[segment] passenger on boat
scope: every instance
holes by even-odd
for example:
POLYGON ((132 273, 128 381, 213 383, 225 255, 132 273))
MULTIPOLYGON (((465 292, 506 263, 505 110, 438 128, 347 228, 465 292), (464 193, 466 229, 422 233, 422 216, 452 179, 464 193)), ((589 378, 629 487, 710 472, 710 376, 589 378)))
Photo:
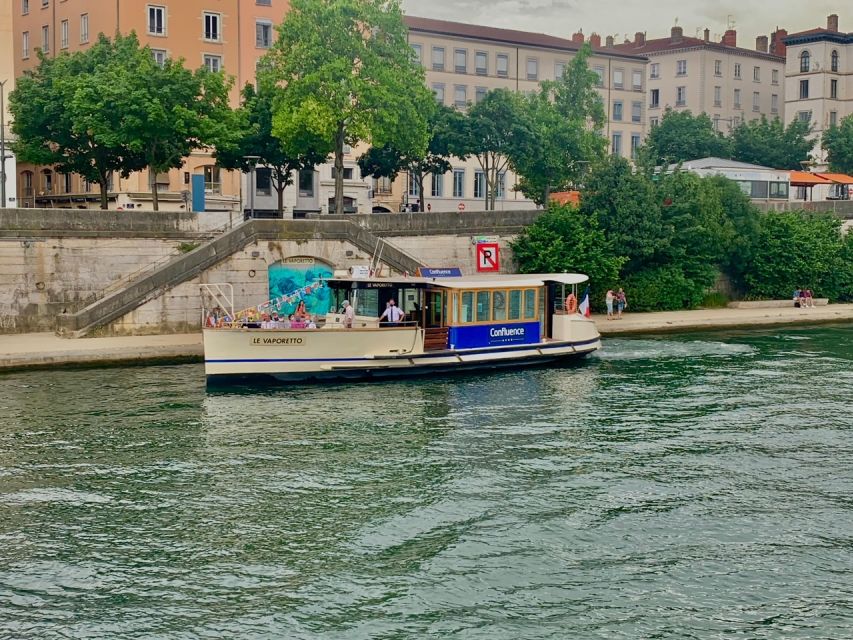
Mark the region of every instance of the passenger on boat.
POLYGON ((298 304, 297 308, 294 314, 294 318, 298 321, 305 322, 309 319, 309 315, 306 308, 305 302, 302 299, 298 304))
POLYGON ((383 313, 379 318, 380 324, 386 319, 386 326, 390 326, 394 327, 398 326, 405 316, 405 313, 400 308, 396 306, 395 300, 391 299, 387 304, 386 310, 383 313))
POLYGON ((343 316, 343 323, 345 328, 350 329, 353 327, 355 313, 353 308, 350 304, 348 300, 343 300, 343 308, 342 312, 343 316))

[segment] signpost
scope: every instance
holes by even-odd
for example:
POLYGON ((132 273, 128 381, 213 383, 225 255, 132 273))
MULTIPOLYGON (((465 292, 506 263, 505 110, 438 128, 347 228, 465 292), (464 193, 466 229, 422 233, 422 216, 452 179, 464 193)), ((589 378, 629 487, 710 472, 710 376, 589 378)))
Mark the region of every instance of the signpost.
POLYGON ((499 255, 500 248, 498 243, 478 243, 476 247, 477 272, 497 272, 500 270, 499 255))

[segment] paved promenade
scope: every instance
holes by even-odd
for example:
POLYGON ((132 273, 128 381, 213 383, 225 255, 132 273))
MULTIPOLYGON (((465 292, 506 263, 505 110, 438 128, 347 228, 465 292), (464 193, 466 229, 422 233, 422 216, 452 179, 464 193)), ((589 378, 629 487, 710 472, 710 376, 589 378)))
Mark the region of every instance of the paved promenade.
MULTIPOLYGON (((201 333, 141 336, 68 339, 60 338, 51 333, 0 335, 0 370, 31 367, 47 367, 63 365, 93 365, 184 360, 201 361, 203 353, 201 333)), ((721 309, 672 312, 625 314, 622 320, 607 321, 603 316, 595 316, 596 324, 603 335, 662 332, 741 327, 759 327, 786 324, 853 322, 853 304, 818 307, 813 309, 777 308, 741 309, 721 309)))

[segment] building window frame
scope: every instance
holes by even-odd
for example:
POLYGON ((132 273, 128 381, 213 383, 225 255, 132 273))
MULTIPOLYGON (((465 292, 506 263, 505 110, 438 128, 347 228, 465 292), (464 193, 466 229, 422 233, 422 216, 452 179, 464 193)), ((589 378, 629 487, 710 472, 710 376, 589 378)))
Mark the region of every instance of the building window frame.
POLYGON ((643 91, 643 71, 635 69, 632 72, 632 89, 635 91, 643 91))
POLYGON ((753 112, 757 112, 760 111, 760 92, 753 92, 753 101, 752 108, 753 112))
POLYGON ((622 140, 622 132, 614 132, 611 137, 611 152, 613 155, 617 155, 621 156, 622 140))
POLYGON ((639 101, 632 101, 631 121, 634 123, 642 123, 642 117, 643 103, 639 101))
POLYGON ((454 85, 454 106, 461 109, 468 107, 467 92, 467 85, 454 85))
POLYGON ((459 74, 467 74, 467 49, 461 48, 454 48, 454 71, 459 74))
POLYGON ((21 0, 21 15, 28 15, 30 11, 29 0, 21 0))
POLYGON ((778 104, 779 106, 779 98, 778 94, 771 94, 771 113, 777 114, 779 110, 778 104))
POLYGON ((216 12, 204 11, 202 16, 203 30, 203 39, 207 42, 222 42, 222 14, 216 12))
POLYGON ((676 76, 678 77, 687 76, 687 59, 676 60, 676 76))
POLYGON ((474 55, 475 65, 475 74, 482 76, 488 76, 488 53, 483 51, 475 51, 475 57, 474 55))
POLYGON ((433 83, 431 87, 434 96, 437 102, 441 104, 445 104, 445 83, 433 83))
POLYGON ((216 73, 223 70, 223 59, 221 55, 217 54, 204 53, 202 56, 202 64, 209 72, 216 73))
POLYGON ((421 44, 417 43, 412 43, 411 45, 415 60, 418 65, 423 65, 423 48, 421 44))
POLYGON ((809 79, 804 79, 799 81, 799 99, 804 100, 809 99, 809 79))
POLYGON ((613 88, 618 89, 624 89, 624 69, 620 68, 613 69, 613 88))
POLYGON ((167 25, 167 8, 163 5, 146 4, 147 20, 147 34, 159 37, 164 37, 168 34, 167 25))
POLYGON ((683 85, 676 87, 676 106, 686 106, 687 100, 686 101, 687 95, 686 86, 683 85))
POLYGON ((837 50, 833 50, 831 53, 831 62, 830 66, 831 72, 837 73, 839 70, 839 55, 837 50))
POLYGON ((714 87, 714 92, 713 96, 714 106, 719 107, 722 103, 722 86, 718 85, 714 87))
POLYGON ((496 72, 497 76, 502 77, 508 77, 509 69, 509 55, 504 53, 498 53, 496 56, 496 72))
POLYGON ((830 79, 830 99, 838 99, 838 79, 830 79))
POLYGON ((761 80, 761 70, 760 66, 754 66, 753 71, 753 81, 756 82, 760 82, 761 80))
POLYGON ((733 107, 735 109, 741 109, 741 90, 736 88, 733 93, 734 102, 733 107))
POLYGON ((714 75, 718 77, 722 77, 722 60, 715 60, 714 63, 714 75))
POLYGON ((779 70, 774 68, 771 72, 771 84, 776 85, 780 84, 779 83, 779 70))
POLYGON ((255 23, 256 29, 256 48, 263 49, 267 49, 271 48, 273 41, 273 23, 271 20, 261 19, 256 19, 255 23))
POLYGON ((650 63, 650 79, 660 79, 660 63, 650 63))
POLYGON ((24 31, 22 34, 22 59, 30 59, 30 35, 29 31, 24 31))
POLYGON ((526 76, 527 80, 532 81, 538 81, 539 75, 539 62, 538 58, 534 57, 528 57, 526 60, 526 76))
POLYGON ((651 89, 649 97, 649 108, 655 109, 660 107, 660 89, 651 89))
POLYGON ((439 198, 443 197, 443 174, 433 173, 431 183, 431 196, 435 198, 439 198))
POLYGON ((60 50, 68 49, 69 45, 69 19, 63 19, 60 24, 60 50))
POLYGON ((800 73, 806 73, 810 71, 810 60, 811 56, 809 50, 803 50, 799 56, 800 68, 800 73))
POLYGON ((431 63, 433 71, 445 71, 445 48, 443 47, 433 46, 431 50, 431 63))
POLYGON ((42 52, 46 54, 50 52, 50 25, 42 25, 42 46, 41 48, 42 52))
POLYGON ((620 100, 615 100, 612 104, 612 120, 615 121, 620 122, 623 120, 624 112, 624 103, 620 100))

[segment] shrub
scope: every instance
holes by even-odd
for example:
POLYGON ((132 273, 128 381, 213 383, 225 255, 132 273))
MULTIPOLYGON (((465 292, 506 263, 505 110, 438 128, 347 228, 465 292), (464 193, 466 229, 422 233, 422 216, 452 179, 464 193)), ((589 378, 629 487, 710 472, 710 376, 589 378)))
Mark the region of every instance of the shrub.
POLYGON ((702 302, 706 288, 704 284, 698 283, 686 277, 680 267, 671 265, 641 271, 626 278, 624 286, 632 311, 658 311, 677 310, 687 308, 694 308, 702 302))

